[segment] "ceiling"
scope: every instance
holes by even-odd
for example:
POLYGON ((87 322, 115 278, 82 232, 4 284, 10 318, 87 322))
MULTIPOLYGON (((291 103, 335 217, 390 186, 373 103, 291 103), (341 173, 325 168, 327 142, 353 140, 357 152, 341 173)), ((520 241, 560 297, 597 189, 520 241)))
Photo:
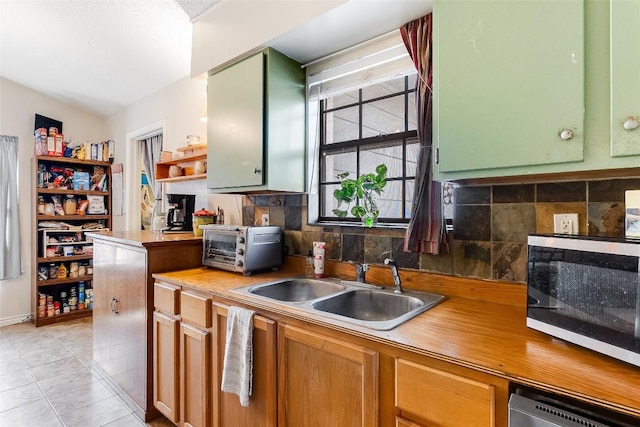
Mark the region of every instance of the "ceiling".
MULTIPOLYGON (((0 76, 70 104, 106 116, 155 93, 190 74, 192 30, 191 18, 195 19, 216 0, 0 0, 0 76)), ((387 32, 431 11, 431 0, 350 0, 302 26, 267 43, 300 62, 305 63, 387 32)), ((214 8, 207 13, 216 13, 214 8)))

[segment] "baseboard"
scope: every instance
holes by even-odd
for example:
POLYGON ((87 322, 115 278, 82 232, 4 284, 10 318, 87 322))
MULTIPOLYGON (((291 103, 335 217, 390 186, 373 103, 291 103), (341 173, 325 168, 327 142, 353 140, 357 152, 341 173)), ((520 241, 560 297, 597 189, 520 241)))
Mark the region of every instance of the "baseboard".
POLYGON ((32 318, 31 314, 23 314, 25 315, 20 315, 6 318, 0 319, 0 327, 1 327, 22 323, 29 322, 33 319, 32 318))

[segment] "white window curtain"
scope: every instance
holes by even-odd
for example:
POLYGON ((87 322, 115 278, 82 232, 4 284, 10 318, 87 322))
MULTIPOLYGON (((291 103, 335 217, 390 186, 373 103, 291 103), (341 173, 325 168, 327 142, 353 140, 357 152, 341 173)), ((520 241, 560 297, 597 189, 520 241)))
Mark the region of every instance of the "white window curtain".
POLYGON ((22 274, 21 263, 21 246, 17 184, 18 174, 18 158, 19 138, 15 136, 0 135, 0 280, 12 279, 18 277, 22 274))
POLYGON ((403 76, 415 74, 416 70, 406 49, 399 30, 395 30, 391 32, 304 65, 306 69, 308 91, 311 98, 322 99, 403 76))
POLYGON ((141 147, 142 159, 146 174, 149 184, 153 190, 155 197, 155 210, 154 214, 157 214, 161 208, 162 192, 162 184, 156 181, 155 168, 155 163, 159 162, 163 143, 163 134, 158 134, 141 140, 141 147))

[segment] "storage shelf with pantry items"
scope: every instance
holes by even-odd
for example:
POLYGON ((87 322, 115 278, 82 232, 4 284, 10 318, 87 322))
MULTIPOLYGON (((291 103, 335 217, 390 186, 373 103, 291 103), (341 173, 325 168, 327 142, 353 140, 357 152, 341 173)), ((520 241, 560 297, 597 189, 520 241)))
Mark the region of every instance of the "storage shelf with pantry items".
POLYGON ((39 326, 92 315, 93 243, 87 232, 108 231, 111 227, 110 163, 106 162, 55 156, 36 156, 33 161, 34 193, 33 225, 34 229, 33 248, 34 269, 32 315, 35 325, 39 326))

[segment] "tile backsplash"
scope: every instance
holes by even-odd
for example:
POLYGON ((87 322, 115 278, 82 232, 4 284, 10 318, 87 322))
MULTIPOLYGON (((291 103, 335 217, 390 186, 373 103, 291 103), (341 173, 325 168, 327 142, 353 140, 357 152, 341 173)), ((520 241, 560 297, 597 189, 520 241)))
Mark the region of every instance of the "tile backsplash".
POLYGON ((269 213, 271 225, 279 225, 284 229, 286 246, 290 255, 305 255, 312 247, 312 241, 327 241, 327 257, 334 260, 367 262, 373 264, 382 264, 385 257, 391 257, 403 268, 468 277, 493 279, 522 283, 526 281, 527 235, 534 233, 553 233, 553 213, 578 213, 580 234, 624 237, 624 190, 640 189, 640 179, 612 179, 607 180, 508 185, 460 186, 453 190, 453 232, 449 234, 451 253, 442 255, 422 255, 403 252, 404 229, 383 227, 368 229, 359 226, 319 225, 307 224, 307 196, 302 194, 284 195, 250 195, 243 198, 242 219, 244 225, 252 225, 260 222, 261 214, 269 213))

